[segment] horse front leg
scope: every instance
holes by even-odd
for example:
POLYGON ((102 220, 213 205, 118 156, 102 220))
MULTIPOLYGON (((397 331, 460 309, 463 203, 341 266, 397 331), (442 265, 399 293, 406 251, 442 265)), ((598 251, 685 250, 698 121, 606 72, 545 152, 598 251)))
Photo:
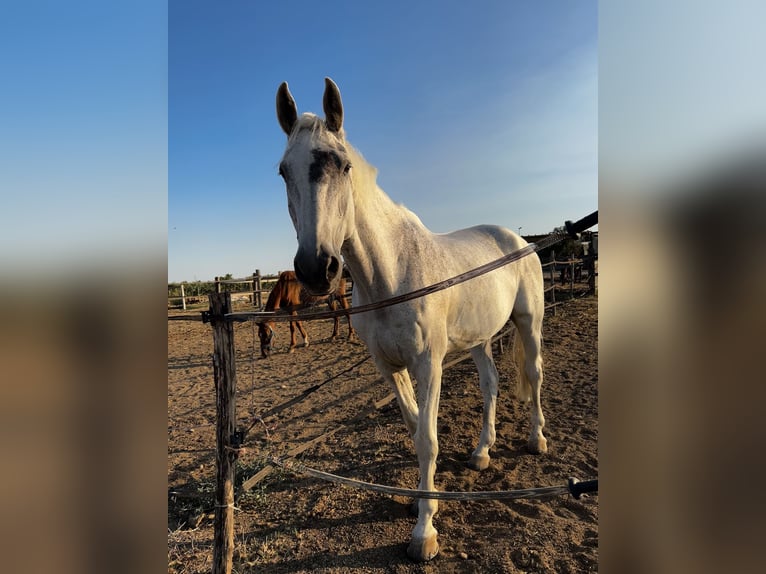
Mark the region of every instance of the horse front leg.
POLYGON ((289 322, 290 332, 290 343, 288 353, 293 353, 296 345, 296 340, 295 327, 296 323, 292 321, 289 322))
POLYGON ((389 379, 393 387, 396 398, 404 421, 407 428, 414 440, 417 431, 418 419, 418 406, 414 395, 412 383, 406 369, 401 369, 403 370, 392 373, 389 379))
MULTIPOLYGON (((418 382, 418 400, 419 412, 414 440, 418 459, 420 475, 419 490, 428 491, 434 490, 434 479, 438 450, 437 421, 442 373, 442 355, 435 357, 431 356, 427 361, 423 361, 415 367, 413 374, 418 382)), ((408 556, 415 561, 421 562, 428 561, 437 555, 439 550, 438 533, 433 524, 433 517, 438 511, 438 501, 431 499, 418 499, 418 517, 407 551, 408 556)))
POLYGON ((418 417, 418 407, 416 399, 414 395, 413 386, 407 369, 397 369, 384 362, 380 362, 376 360, 376 365, 384 380, 392 387, 405 424, 411 436, 414 438, 417 431, 418 417))
POLYGON ((483 413, 483 424, 479 442, 471 457, 468 466, 475 470, 483 470, 487 468, 490 462, 489 449, 494 445, 496 438, 495 423, 498 388, 498 373, 492 357, 491 340, 471 349, 471 354, 479 372, 480 386, 484 398, 483 413))
MULTIPOLYGON (((337 316, 333 318, 334 323, 333 324, 333 330, 331 335, 330 340, 334 340, 338 337, 339 331, 339 319, 337 316)), ((333 297, 327 300, 328 307, 332 312, 338 309, 337 301, 335 301, 333 297)))
MULTIPOLYGON (((352 325, 351 315, 346 314, 346 318, 347 322, 349 331, 348 336, 348 340, 352 340, 356 333, 354 328, 352 325)), ((343 309, 348 310, 351 306, 349 302, 345 297, 341 297, 340 302, 343 309)))
MULTIPOLYGON (((418 408, 416 399, 414 395, 412 383, 407 369, 387 373, 384 378, 392 387, 405 424, 410 434, 414 441, 417 430, 418 418, 418 408)), ((410 508, 410 512, 412 516, 418 516, 418 500, 415 498, 410 508)), ((385 372, 382 368, 380 372, 385 372)))

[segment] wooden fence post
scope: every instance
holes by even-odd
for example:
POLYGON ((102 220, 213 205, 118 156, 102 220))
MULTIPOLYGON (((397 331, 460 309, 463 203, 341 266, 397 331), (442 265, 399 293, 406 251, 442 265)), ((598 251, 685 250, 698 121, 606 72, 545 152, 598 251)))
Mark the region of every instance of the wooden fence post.
POLYGON ((182 309, 185 310, 187 309, 186 304, 186 299, 185 295, 184 284, 182 283, 181 282, 180 287, 182 303, 182 309))
POLYGON ((570 257, 569 269, 570 273, 570 299, 575 297, 574 296, 574 274, 575 266, 574 259, 570 257))
POLYGON ((261 309, 262 307, 261 284, 261 274, 259 269, 256 269, 253 278, 253 304, 256 308, 261 309))
POLYGON ((216 449, 217 477, 214 530, 213 574, 230 574, 232 570, 234 543, 234 488, 237 453, 233 444, 236 423, 235 408, 236 375, 235 360, 234 329, 232 322, 220 318, 227 313, 231 313, 231 293, 226 292, 209 294, 211 321, 213 329, 214 351, 213 360, 216 398, 216 449))
POLYGON ((591 265, 590 269, 591 269, 589 280, 589 286, 592 292, 595 294, 597 290, 598 261, 598 259, 594 255, 591 265))
POLYGON ((555 298, 556 284, 556 279, 555 275, 556 267, 555 251, 551 251, 551 300, 553 312, 554 317, 556 314, 556 302, 555 298))

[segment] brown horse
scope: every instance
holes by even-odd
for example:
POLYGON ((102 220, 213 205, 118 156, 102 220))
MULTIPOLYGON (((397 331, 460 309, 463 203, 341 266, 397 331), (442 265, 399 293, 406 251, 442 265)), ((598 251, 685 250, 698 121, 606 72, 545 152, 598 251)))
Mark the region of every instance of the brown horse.
MULTIPOLYGON (((293 271, 285 271, 280 274, 277 282, 270 293, 264 311, 283 309, 294 315, 298 309, 324 302, 333 310, 337 309, 339 303, 344 309, 348 309, 350 305, 346 297, 346 283, 345 278, 342 279, 337 289, 328 295, 322 296, 312 296, 302 287, 293 271)), ((262 358, 268 357, 272 350, 272 343, 275 321, 268 320, 263 322, 258 322, 258 333, 260 341, 262 358)), ((309 339, 301 321, 290 321, 290 329, 291 339, 288 353, 292 353, 296 345, 296 336, 295 331, 296 325, 304 341, 304 346, 309 346, 309 339)), ((335 339, 339 333, 339 317, 335 317, 333 331, 331 339, 335 339)), ((350 317, 347 315, 349 330, 348 338, 351 339, 355 333, 350 317)))

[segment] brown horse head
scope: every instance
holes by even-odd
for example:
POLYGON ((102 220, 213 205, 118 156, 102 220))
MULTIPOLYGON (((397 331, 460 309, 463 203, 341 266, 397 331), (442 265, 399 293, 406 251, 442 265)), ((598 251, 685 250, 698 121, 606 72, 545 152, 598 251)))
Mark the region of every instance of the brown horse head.
MULTIPOLYGON (((337 308, 338 303, 346 309, 350 306, 345 297, 346 283, 344 278, 339 281, 339 291, 323 297, 312 296, 304 289, 293 271, 285 271, 280 274, 278 279, 271 291, 264 309, 266 311, 280 311, 292 314, 300 309, 323 301, 328 303, 331 309, 337 308)), ((258 334, 260 341, 262 358, 268 358, 274 349, 273 342, 275 326, 275 320, 258 321, 258 334)), ((290 344, 288 352, 292 352, 296 345, 296 327, 303 338, 305 347, 309 345, 309 338, 300 321, 290 320, 290 344)), ((339 319, 335 317, 332 338, 337 337, 338 331, 339 319)), ((349 326, 349 338, 353 337, 354 331, 349 317, 347 317, 349 326)))
POLYGON ((258 334, 260 341, 261 357, 266 358, 270 356, 272 349, 272 342, 274 335, 274 329, 275 323, 272 321, 266 321, 264 322, 258 322, 258 334))

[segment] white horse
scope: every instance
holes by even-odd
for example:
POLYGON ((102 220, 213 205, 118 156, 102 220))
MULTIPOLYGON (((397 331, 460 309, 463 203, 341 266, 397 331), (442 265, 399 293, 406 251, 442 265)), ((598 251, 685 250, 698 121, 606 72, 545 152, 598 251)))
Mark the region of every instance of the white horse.
MULTIPOLYGON (((414 213, 392 201, 376 184, 376 170, 344 139, 342 98, 335 83, 326 77, 323 101, 325 121, 310 113, 299 114, 286 82, 278 88, 276 103, 278 121, 289 139, 278 170, 286 185, 289 213, 297 233, 298 249, 293 263, 299 280, 314 294, 325 294, 336 288, 341 276, 343 258, 354 281, 353 306, 367 304, 424 287, 469 270, 523 247, 527 243, 513 232, 500 227, 484 225, 440 235, 429 231, 414 213)), ((406 425, 413 437, 420 469, 419 490, 434 490, 435 461, 438 453, 437 418, 444 356, 449 352, 469 349, 478 369, 484 401, 482 433, 468 465, 481 471, 489 466, 489 450, 495 442, 495 417, 498 377, 491 350, 491 339, 511 317, 520 335, 515 354, 520 366, 516 396, 531 403, 531 430, 527 447, 533 454, 547 451, 540 397, 542 379, 541 332, 544 309, 542 269, 538 256, 533 254, 497 270, 424 297, 355 316, 352 320, 360 338, 365 342, 381 374, 393 387, 406 425), (410 375, 418 382, 416 401, 410 375)), ((439 506, 435 499, 418 499, 418 518, 407 552, 412 560, 428 561, 438 553, 437 531, 431 522, 439 506)))

